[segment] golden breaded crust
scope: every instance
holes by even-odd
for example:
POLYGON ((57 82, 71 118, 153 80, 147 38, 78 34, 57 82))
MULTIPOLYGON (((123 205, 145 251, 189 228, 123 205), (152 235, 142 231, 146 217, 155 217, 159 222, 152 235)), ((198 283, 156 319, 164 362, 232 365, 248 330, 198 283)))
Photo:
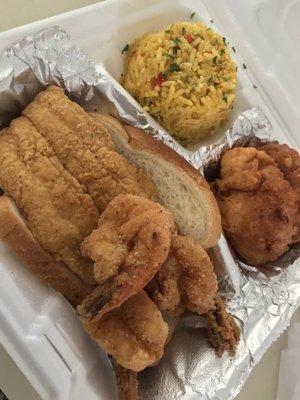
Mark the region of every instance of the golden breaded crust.
POLYGON ((67 98, 62 89, 53 86, 37 95, 35 100, 26 107, 22 114, 28 117, 38 130, 50 144, 61 163, 86 189, 91 196, 101 213, 110 201, 118 194, 127 193, 139 195, 149 198, 155 198, 155 188, 150 179, 135 166, 114 150, 114 145, 106 129, 92 118, 78 105, 67 98))
POLYGON ((259 266, 269 261, 274 261, 287 250, 292 241, 296 230, 295 223, 297 208, 297 197, 295 192, 273 160, 263 151, 259 151, 253 148, 235 148, 225 153, 221 161, 221 179, 216 181, 217 196, 222 216, 222 222, 223 228, 231 243, 243 259, 251 265, 259 266))
POLYGON ((35 239, 30 231, 26 226, 12 200, 7 195, 2 195, 0 198, 0 238, 26 266, 29 269, 39 278, 44 282, 59 292, 75 307, 80 304, 87 295, 91 292, 92 288, 86 285, 74 274, 70 270, 63 262, 55 262, 52 256, 44 251, 35 239))
POLYGON ((89 259, 82 257, 80 250, 80 245, 82 241, 97 225, 99 214, 89 195, 84 192, 80 184, 65 170, 57 159, 48 143, 39 133, 31 122, 25 117, 21 117, 11 122, 11 127, 0 134, 0 187, 13 198, 27 225, 42 248, 53 256, 55 261, 63 261, 70 269, 87 283, 93 283, 92 264, 89 259))
POLYGON ((168 336, 168 327, 156 305, 152 302, 143 290, 130 298, 118 308, 108 313, 99 320, 92 322, 85 318, 85 312, 80 305, 78 309, 83 325, 92 338, 122 366, 137 372, 141 371, 146 367, 155 363, 162 357, 166 340, 168 336))

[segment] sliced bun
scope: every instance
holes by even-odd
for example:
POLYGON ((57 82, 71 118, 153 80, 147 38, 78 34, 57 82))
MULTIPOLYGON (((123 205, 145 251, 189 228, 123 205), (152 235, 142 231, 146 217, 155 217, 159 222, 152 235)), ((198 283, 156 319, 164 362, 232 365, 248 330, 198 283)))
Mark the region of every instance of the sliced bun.
POLYGON ((5 195, 0 196, 0 238, 13 252, 36 276, 66 297, 74 307, 81 303, 85 297, 89 294, 92 288, 86 285, 62 263, 55 262, 51 256, 43 250, 30 231, 25 224, 19 212, 12 199, 5 195))
POLYGON ((202 247, 207 248, 214 246, 217 242, 221 233, 221 219, 219 209, 216 201, 206 181, 197 170, 190 165, 187 161, 170 148, 143 131, 128 125, 123 125, 116 119, 107 114, 95 113, 91 113, 94 119, 106 127, 115 143, 117 150, 127 158, 144 169, 149 176, 151 177, 157 188, 159 202, 171 211, 181 233, 191 235, 202 247))

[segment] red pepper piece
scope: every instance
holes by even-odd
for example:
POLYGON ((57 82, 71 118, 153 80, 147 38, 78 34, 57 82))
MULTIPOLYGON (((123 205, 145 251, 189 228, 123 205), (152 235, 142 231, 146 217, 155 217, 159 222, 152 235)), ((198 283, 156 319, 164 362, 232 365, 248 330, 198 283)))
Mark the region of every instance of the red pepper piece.
POLYGON ((195 40, 193 36, 191 35, 193 34, 189 34, 186 36, 186 41, 187 39, 188 43, 191 43, 195 40))
POLYGON ((162 73, 160 73, 156 76, 158 77, 154 77, 152 83, 153 85, 153 89, 155 86, 161 86, 164 81, 165 81, 164 77, 162 73))

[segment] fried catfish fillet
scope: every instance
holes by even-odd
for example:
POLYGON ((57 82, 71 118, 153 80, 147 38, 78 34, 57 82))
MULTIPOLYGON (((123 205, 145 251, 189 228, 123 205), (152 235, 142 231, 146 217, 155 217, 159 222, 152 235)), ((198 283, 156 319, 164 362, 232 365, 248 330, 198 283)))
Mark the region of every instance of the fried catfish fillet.
POLYGON ((128 193, 143 196, 149 198, 155 198, 156 190, 153 183, 143 172, 117 152, 107 130, 98 123, 78 105, 67 98, 62 89, 51 85, 47 90, 43 91, 36 96, 35 100, 26 107, 23 113, 51 145, 57 157, 65 168, 83 185, 91 196, 100 212, 102 212, 111 200, 120 193, 128 193))
POLYGON ((7 194, 13 198, 27 225, 43 249, 52 255, 55 261, 62 261, 78 276, 86 283, 94 284, 92 261, 82 256, 80 250, 80 245, 82 241, 97 225, 99 214, 90 196, 84 192, 81 186, 72 176, 69 172, 65 170, 57 159, 52 149, 44 138, 40 134, 32 123, 26 117, 20 117, 12 122, 10 127, 0 132, 0 186, 7 194))
MULTIPOLYGON (((94 262, 94 275, 96 280, 100 285, 92 295, 94 304, 99 297, 98 306, 91 318, 99 318, 107 312, 117 307, 134 294, 144 288, 156 273, 168 256, 172 234, 175 229, 173 218, 169 211, 159 204, 147 199, 138 196, 128 195, 120 195, 110 202, 100 218, 98 229, 94 230, 84 241, 81 247, 83 255, 90 257, 94 262)), ((84 304, 89 302, 88 297, 84 304)))
POLYGON ((91 321, 86 307, 79 306, 77 310, 85 328, 92 338, 124 368, 137 372, 157 362, 163 356, 164 348, 168 335, 168 326, 163 319, 161 313, 157 307, 150 299, 144 291, 140 292, 132 296, 118 308, 111 311, 96 320, 91 321))
POLYGON ((295 221, 297 210, 297 197, 295 191, 272 159, 265 152, 250 148, 235 148, 225 153, 221 161, 221 178, 215 182, 215 189, 222 217, 222 226, 227 236, 235 249, 243 259, 251 265, 258 266, 270 261, 274 261, 284 252, 288 249, 288 245, 292 243, 296 232, 295 221))

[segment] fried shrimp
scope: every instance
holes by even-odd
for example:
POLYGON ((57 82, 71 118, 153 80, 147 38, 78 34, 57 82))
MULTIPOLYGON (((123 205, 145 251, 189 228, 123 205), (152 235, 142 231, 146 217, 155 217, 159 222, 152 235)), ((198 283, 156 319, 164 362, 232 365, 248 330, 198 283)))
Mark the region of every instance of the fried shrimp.
POLYGON ((186 309, 201 315, 205 314, 208 324, 208 339, 211 345, 215 348, 218 355, 221 356, 225 350, 231 354, 234 353, 236 345, 239 340, 239 329, 234 320, 227 312, 221 299, 217 294, 217 280, 210 260, 206 252, 188 236, 174 235, 172 239, 171 251, 166 261, 146 289, 150 297, 157 305, 160 310, 174 316, 180 316, 186 309))
POLYGON ((168 326, 164 321, 160 311, 143 290, 131 297, 119 307, 109 312, 96 321, 91 321, 87 318, 85 313, 86 309, 81 306, 78 307, 78 312, 85 328, 92 338, 123 367, 138 372, 158 361, 163 355, 164 348, 168 335, 168 326))
POLYGON ((168 258, 147 289, 152 298, 161 310, 165 310, 175 314, 181 314, 186 309, 201 314, 205 313, 212 309, 214 305, 214 300, 217 290, 217 281, 212 264, 205 250, 199 245, 195 243, 191 237, 187 236, 174 235, 172 239, 171 250, 168 258))
POLYGON ((138 384, 137 373, 133 371, 126 369, 120 365, 113 361, 113 367, 118 388, 119 400, 138 400, 138 384))
POLYGON ((100 218, 98 229, 94 230, 84 241, 81 247, 83 255, 91 258, 94 262, 94 277, 100 285, 92 295, 94 304, 97 296, 98 309, 94 311, 93 318, 99 318, 109 311, 119 306, 131 296, 143 289, 156 273, 168 256, 172 234, 175 229, 172 215, 163 206, 141 197, 130 195, 119 195, 110 203, 100 218))
POLYGON ((215 301, 215 305, 214 309, 208 312, 206 316, 208 325, 208 339, 211 344, 215 349, 218 355, 220 356, 226 351, 233 355, 240 338, 240 331, 233 317, 228 314, 226 310, 223 302, 220 296, 216 296, 215 301))

